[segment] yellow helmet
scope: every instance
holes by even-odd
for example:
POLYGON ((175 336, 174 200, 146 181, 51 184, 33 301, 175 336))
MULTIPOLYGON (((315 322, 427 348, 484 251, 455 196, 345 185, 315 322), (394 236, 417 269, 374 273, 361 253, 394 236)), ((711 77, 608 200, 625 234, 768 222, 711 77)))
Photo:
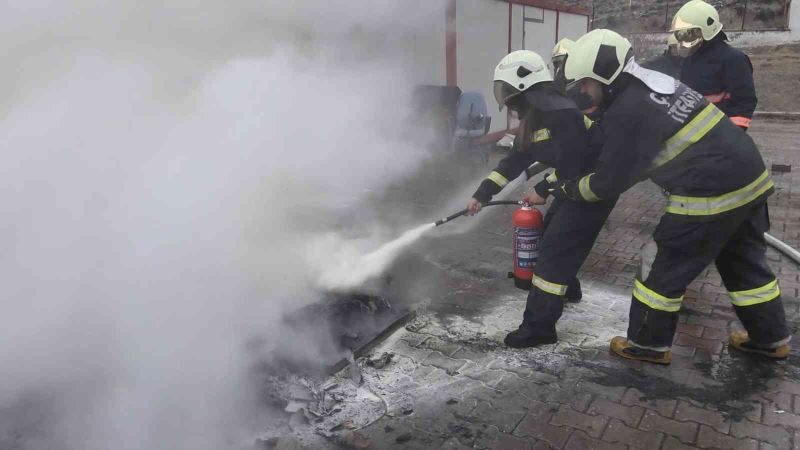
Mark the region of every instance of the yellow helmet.
POLYGON ((574 41, 567 38, 563 38, 556 44, 552 51, 552 58, 554 59, 560 56, 566 56, 574 43, 574 41))
POLYGON ((586 34, 576 41, 570 50, 564 69, 566 79, 577 81, 586 78, 591 78, 609 86, 619 75, 623 70, 628 60, 628 55, 632 47, 631 43, 625 38, 616 32, 605 29, 596 29, 586 34))
POLYGON ((667 44, 669 46, 675 46, 679 45, 679 43, 674 33, 668 35, 667 44))
POLYGON ((704 41, 709 41, 719 34, 723 27, 723 25, 720 21, 718 12, 713 6, 701 0, 691 0, 680 8, 674 16, 670 30, 683 47, 690 48, 695 46, 704 41))

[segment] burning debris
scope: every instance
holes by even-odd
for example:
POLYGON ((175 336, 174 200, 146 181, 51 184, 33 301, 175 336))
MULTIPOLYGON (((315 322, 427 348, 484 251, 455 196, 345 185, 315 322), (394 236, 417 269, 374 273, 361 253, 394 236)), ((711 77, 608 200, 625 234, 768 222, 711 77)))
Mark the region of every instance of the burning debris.
POLYGON ((388 289, 390 279, 386 278, 381 283, 380 290, 383 294, 328 292, 317 303, 303 307, 284 316, 282 326, 289 332, 281 334, 285 345, 278 344, 267 359, 273 363, 258 368, 264 376, 264 396, 268 403, 284 412, 275 429, 257 441, 256 448, 267 448, 272 439, 288 435, 310 442, 321 437, 348 448, 369 448, 369 441, 355 432, 385 415, 387 409, 386 403, 363 382, 362 370, 382 370, 392 366, 395 354, 388 352, 372 355, 366 355, 380 341, 413 317, 414 313, 406 306, 389 300, 388 289), (311 335, 311 345, 332 350, 313 361, 292 355, 296 333, 305 333, 305 343, 311 335))

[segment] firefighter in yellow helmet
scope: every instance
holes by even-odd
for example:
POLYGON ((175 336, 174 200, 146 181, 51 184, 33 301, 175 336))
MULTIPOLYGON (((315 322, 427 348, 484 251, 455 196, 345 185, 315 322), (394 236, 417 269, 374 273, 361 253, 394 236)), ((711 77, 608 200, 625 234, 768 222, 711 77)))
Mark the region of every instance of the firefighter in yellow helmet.
POLYGON ((766 263, 764 233, 769 228, 767 199, 774 187, 759 150, 750 138, 738 128, 715 106, 694 90, 666 75, 643 68, 635 62, 630 41, 610 30, 598 29, 586 34, 573 45, 565 67, 565 76, 604 107, 605 141, 596 170, 568 180, 560 179, 548 188, 557 196, 580 202, 592 203, 615 197, 638 182, 648 178, 669 193, 666 209, 653 235, 658 250, 650 267, 634 280, 627 337, 614 337, 610 344, 612 352, 625 358, 662 364, 671 363, 671 347, 686 286, 711 263, 715 262, 737 315, 746 331, 730 333, 730 346, 741 351, 779 358, 788 357, 791 334, 787 326, 778 281, 766 263))
POLYGON ((641 65, 645 68, 663 73, 676 79, 680 79, 683 58, 679 52, 679 44, 674 34, 669 34, 667 40, 667 47, 661 55, 646 61, 641 65))
POLYGON ((554 79, 558 86, 562 87, 566 84, 564 79, 563 68, 567 58, 569 49, 574 42, 570 39, 563 37, 555 46, 552 51, 551 60, 553 67, 553 73, 554 79))
POLYGON ((682 6, 674 16, 670 30, 679 42, 679 44, 688 54, 682 65, 680 80, 699 93, 729 116, 736 125, 745 130, 749 128, 757 102, 753 78, 753 67, 747 55, 729 45, 718 13, 712 5, 700 0, 692 0, 682 6))

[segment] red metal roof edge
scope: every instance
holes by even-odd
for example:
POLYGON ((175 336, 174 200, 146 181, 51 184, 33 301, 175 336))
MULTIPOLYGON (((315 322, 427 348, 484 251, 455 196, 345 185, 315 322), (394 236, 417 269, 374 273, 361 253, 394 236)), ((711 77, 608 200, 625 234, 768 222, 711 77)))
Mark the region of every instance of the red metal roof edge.
POLYGON ((587 16, 588 17, 591 13, 589 9, 577 6, 572 6, 560 4, 558 2, 549 0, 499 0, 510 3, 541 8, 544 9, 563 12, 587 16))

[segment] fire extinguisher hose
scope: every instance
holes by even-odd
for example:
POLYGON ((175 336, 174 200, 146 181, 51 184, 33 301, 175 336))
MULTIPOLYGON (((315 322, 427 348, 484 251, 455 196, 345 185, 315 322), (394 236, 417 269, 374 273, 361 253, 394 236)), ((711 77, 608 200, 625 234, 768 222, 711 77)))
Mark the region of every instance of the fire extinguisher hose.
MULTIPOLYGON (((452 220, 462 216, 468 213, 468 209, 464 209, 460 211, 440 220, 435 222, 434 226, 439 226, 444 224, 452 220)), ((502 205, 512 205, 516 206, 523 205, 523 201, 488 201, 490 202, 483 203, 482 207, 502 205)))

